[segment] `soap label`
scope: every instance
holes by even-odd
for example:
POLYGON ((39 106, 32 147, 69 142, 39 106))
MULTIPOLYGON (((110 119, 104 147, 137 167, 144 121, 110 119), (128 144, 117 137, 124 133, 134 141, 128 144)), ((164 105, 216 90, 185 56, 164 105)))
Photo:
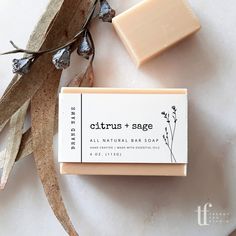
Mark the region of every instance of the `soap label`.
POLYGON ((61 93, 59 99, 59 162, 105 163, 187 163, 187 94, 91 94, 87 93, 81 94, 71 94, 61 93))

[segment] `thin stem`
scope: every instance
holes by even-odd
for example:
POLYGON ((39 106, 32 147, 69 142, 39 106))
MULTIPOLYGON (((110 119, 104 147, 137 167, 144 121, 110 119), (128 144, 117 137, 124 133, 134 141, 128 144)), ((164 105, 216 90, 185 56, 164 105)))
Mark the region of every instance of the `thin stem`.
POLYGON ((91 10, 82 28, 87 28, 87 26, 91 20, 93 15, 96 8, 97 2, 97 0, 95 0, 92 8, 91 9, 91 10))
POLYGON ((172 138, 171 149, 172 151, 173 147, 173 143, 175 134, 176 126, 176 119, 177 117, 175 113, 174 122, 174 126, 172 138))
POLYGON ((83 29, 78 33, 77 33, 76 37, 75 37, 71 40, 65 44, 61 46, 50 49, 38 51, 34 51, 23 49, 22 49, 18 47, 11 41, 12 42, 11 44, 13 43, 15 48, 19 48, 18 49, 7 52, 0 54, 1 55, 13 54, 18 53, 23 53, 30 54, 34 56, 39 56, 46 53, 52 53, 66 47, 70 46, 77 41, 79 36, 84 32, 84 29, 83 29))
POLYGON ((93 55, 92 55, 90 63, 94 63, 93 62, 95 55, 95 47, 93 39, 91 34, 89 30, 87 31, 89 39, 91 43, 93 51, 93 55))
MULTIPOLYGON (((170 143, 169 145, 169 140, 168 135, 166 130, 166 145, 169 147, 170 143)), ((172 153, 171 155, 171 163, 172 161, 172 153)), ((171 148, 169 148, 169 149, 170 149, 171 148)))
POLYGON ((166 143, 167 146, 171 154, 171 163, 172 161, 172 156, 175 162, 176 162, 175 156, 174 155, 169 145, 166 143))
POLYGON ((168 118, 167 122, 168 120, 167 124, 168 123, 171 135, 171 149, 170 147, 171 155, 172 155, 175 162, 176 162, 176 160, 173 154, 172 148, 173 146, 173 133, 172 128, 170 123, 169 114, 168 113, 168 118))
POLYGON ((168 120, 167 124, 168 123, 171 134, 171 138, 173 135, 172 128, 170 123, 169 114, 168 115, 168 119, 167 122, 168 120))
POLYGON ((12 40, 10 40, 10 45, 11 43, 13 47, 18 50, 21 49, 17 46, 16 46, 12 40))
POLYGON ((173 145, 174 137, 176 126, 176 115, 175 113, 174 122, 174 126, 172 130, 172 128, 170 120, 170 115, 169 113, 165 113, 163 112, 165 117, 168 124, 168 126, 170 131, 171 137, 169 141, 169 138, 167 130, 167 126, 165 129, 166 136, 165 137, 163 136, 164 139, 166 144, 168 147, 170 151, 171 157, 171 161, 172 163, 172 158, 176 163, 175 155, 174 157, 173 150, 173 145))

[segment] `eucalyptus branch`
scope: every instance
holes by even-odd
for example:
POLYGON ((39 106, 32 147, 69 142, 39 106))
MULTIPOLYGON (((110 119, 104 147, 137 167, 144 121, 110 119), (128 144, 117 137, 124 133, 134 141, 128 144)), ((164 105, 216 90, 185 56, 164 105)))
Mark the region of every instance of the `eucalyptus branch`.
POLYGON ((97 1, 97 0, 94 3, 94 4, 89 12, 84 24, 83 24, 82 28, 73 38, 63 45, 53 48, 39 51, 35 51, 19 48, 11 39, 10 43, 16 50, 9 51, 4 53, 1 53, 0 55, 14 54, 19 53, 24 53, 34 55, 41 55, 47 53, 52 53, 64 48, 70 46, 78 40, 81 35, 85 30, 92 17, 96 7, 97 1))
MULTIPOLYGON (((63 45, 49 49, 42 50, 36 51, 25 49, 19 47, 12 41, 10 41, 11 45, 16 49, 11 51, 0 54, 1 55, 13 54, 24 53, 28 55, 20 59, 13 59, 13 72, 20 74, 25 74, 29 72, 30 66, 34 63, 36 59, 44 54, 49 53, 55 53, 52 60, 54 64, 57 69, 66 69, 70 64, 70 57, 71 53, 76 47, 79 43, 77 51, 79 55, 87 59, 91 56, 90 65, 93 61, 95 56, 95 46, 93 41, 92 36, 88 29, 91 22, 93 18, 96 7, 98 3, 98 0, 95 0, 90 10, 80 31, 71 39, 63 45), (81 42, 79 45, 80 40, 81 42), (81 40, 82 36, 82 42, 81 40)), ((106 0, 99 0, 100 5, 100 9, 98 14, 99 18, 104 22, 111 22, 113 17, 115 16, 115 12, 110 6, 106 0)))
POLYGON ((1 55, 14 54, 21 53, 30 54, 34 56, 40 56, 46 53, 52 53, 64 48, 70 46, 77 41, 79 36, 84 32, 84 29, 82 29, 73 39, 69 41, 65 44, 61 46, 50 49, 43 50, 39 51, 33 51, 25 49, 20 48, 15 45, 11 40, 10 43, 15 46, 13 47, 17 49, 15 50, 10 51, 0 54, 1 55))

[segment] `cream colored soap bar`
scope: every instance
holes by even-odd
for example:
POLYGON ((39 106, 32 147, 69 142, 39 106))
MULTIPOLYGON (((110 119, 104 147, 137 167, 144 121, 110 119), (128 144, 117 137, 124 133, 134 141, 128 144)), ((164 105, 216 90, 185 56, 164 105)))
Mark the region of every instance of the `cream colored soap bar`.
POLYGON ((200 29, 200 25, 199 21, 191 9, 187 1, 188 0, 144 0, 137 5, 115 17, 112 22, 117 32, 132 58, 133 58, 138 67, 149 59, 157 55, 171 46, 182 40, 188 36, 191 35, 200 29))
MULTIPOLYGON (((60 170, 61 174, 96 175, 131 175, 154 176, 186 176, 187 170, 187 89, 132 89, 110 88, 63 88, 60 95, 59 108, 59 154, 60 170), (125 159, 121 159, 122 157, 117 156, 113 159, 110 157, 90 156, 93 152, 97 153, 97 149, 91 149, 87 152, 90 147, 100 146, 103 139, 109 136, 113 138, 117 138, 115 134, 121 136, 123 133, 129 140, 133 135, 140 139, 158 135, 158 144, 164 152, 164 161, 159 154, 159 164, 157 160, 159 151, 154 150, 154 160, 150 159, 153 154, 153 152, 145 151, 132 152, 124 158, 131 158, 128 163, 124 163, 125 159), (167 125, 165 118, 162 113, 163 107, 171 115, 173 111, 174 104, 178 116, 174 147, 173 152, 170 153, 163 140, 162 135, 167 125), (141 116, 144 116, 146 121, 153 124, 155 129, 151 130, 132 130, 131 126, 128 128, 124 126, 121 132, 109 128, 104 130, 97 127, 97 122, 109 123, 113 120, 112 115, 116 118, 113 124, 122 120, 121 124, 135 120, 138 122, 142 121, 141 116), (148 107, 150 112, 146 115, 142 115, 142 107, 147 107, 145 100, 152 102, 158 102, 159 105, 155 105, 155 109, 149 102, 148 107), (118 94, 119 107, 116 107, 112 99, 116 99, 118 94), (139 162, 143 157, 144 162, 151 162, 149 163, 139 162), (105 107, 103 111, 98 114, 101 108, 105 107), (108 94, 110 100, 105 99, 108 94), (126 105, 130 108, 126 111, 126 105), (175 161, 171 154, 175 155, 175 161), (135 116, 138 110, 139 115, 135 116), (135 99, 135 103, 130 101, 135 99), (139 103, 136 99, 141 99, 139 103), (104 116, 100 115, 104 112, 104 116), (96 135, 96 139, 92 136, 96 135), (90 146, 85 146, 89 143, 90 146), (140 155, 141 152, 145 153, 140 155)), ((116 145, 116 143, 109 143, 108 145, 116 145)), ((148 146, 155 146, 155 142, 154 144, 148 146)), ((174 126, 173 120, 171 121, 174 126)))

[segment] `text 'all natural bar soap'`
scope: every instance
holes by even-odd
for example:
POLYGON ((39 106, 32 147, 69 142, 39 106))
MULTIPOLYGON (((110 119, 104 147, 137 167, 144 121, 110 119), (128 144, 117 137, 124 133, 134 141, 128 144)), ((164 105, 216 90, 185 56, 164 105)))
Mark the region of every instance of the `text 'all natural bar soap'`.
POLYGON ((200 29, 200 25, 199 21, 188 4, 187 0, 144 0, 137 5, 113 18, 113 23, 114 27, 135 63, 139 66, 146 61, 162 52, 173 45, 196 32, 200 29))
POLYGON ((59 151, 58 155, 61 166, 61 173, 66 174, 74 174, 129 175, 156 175, 185 176, 187 163, 187 91, 184 89, 123 89, 101 88, 63 88, 59 98, 59 151))

